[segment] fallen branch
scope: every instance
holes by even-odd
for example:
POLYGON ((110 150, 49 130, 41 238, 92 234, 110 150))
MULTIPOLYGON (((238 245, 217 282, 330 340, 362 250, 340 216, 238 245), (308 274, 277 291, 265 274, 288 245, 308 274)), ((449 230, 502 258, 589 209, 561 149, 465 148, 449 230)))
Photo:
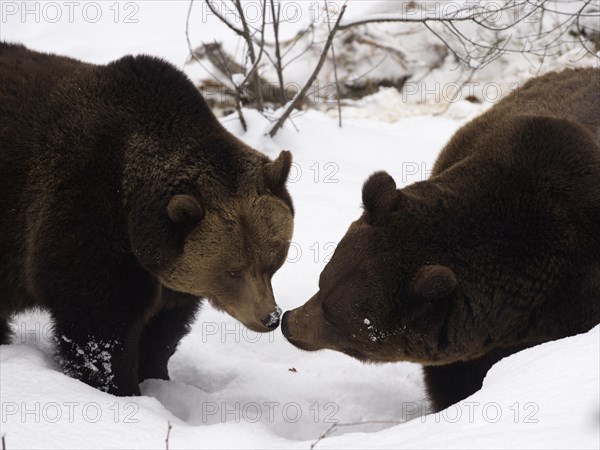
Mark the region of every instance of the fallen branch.
POLYGON ((368 424, 389 424, 396 425, 404 423, 403 421, 395 420, 371 420, 373 421, 368 421, 349 423, 334 423, 318 437, 316 441, 311 444, 310 450, 314 450, 314 449, 319 442, 327 437, 337 428, 343 427, 358 426, 368 424))
POLYGON ((169 442, 170 434, 172 427, 171 423, 172 422, 168 421, 168 426, 166 438, 165 437, 166 450, 169 450, 169 442))

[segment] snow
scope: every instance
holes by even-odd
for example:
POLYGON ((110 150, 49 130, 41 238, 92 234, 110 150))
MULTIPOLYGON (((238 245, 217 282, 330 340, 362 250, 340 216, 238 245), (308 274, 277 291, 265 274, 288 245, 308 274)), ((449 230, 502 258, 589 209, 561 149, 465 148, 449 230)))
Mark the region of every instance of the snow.
MULTIPOLYGON (((253 333, 232 318, 206 306, 168 365, 172 381, 148 380, 142 384, 142 396, 125 398, 108 395, 63 374, 53 356, 51 324, 48 315, 38 310, 19 315, 13 319, 14 343, 0 347, 0 434, 5 436, 7 449, 54 448, 163 448, 170 423, 169 448, 309 448, 324 432, 331 431, 315 448, 600 448, 600 326, 587 333, 532 348, 506 358, 491 369, 480 392, 437 415, 424 415, 427 408, 420 366, 408 363, 367 365, 331 350, 307 354, 287 343, 279 330, 266 334, 253 333)), ((494 102, 473 104, 460 97, 448 108, 431 99, 421 100, 419 92, 401 94, 392 89, 381 89, 377 94, 343 106, 343 128, 339 128, 335 111, 297 113, 273 139, 264 136, 274 124, 253 110, 244 110, 249 130, 244 132, 235 115, 222 118, 222 123, 245 142, 275 158, 283 148, 293 151, 294 161, 288 185, 296 208, 294 237, 287 262, 273 279, 275 298, 284 311, 302 305, 317 289, 318 276, 352 220, 360 216, 361 185, 374 170, 388 170, 400 187, 427 178, 440 149, 458 127, 494 102)), ((137 23, 113 22, 111 2, 99 2, 103 15, 97 23, 76 20, 69 23, 66 8, 59 23, 14 20, 6 15, 6 3, 21 6, 21 2, 4 2, 0 39, 23 42, 34 49, 61 53, 102 64, 128 53, 149 53, 169 59, 195 80, 205 75, 197 65, 184 65, 188 52, 184 29, 189 2, 150 2, 138 4, 137 23)), ((204 39, 230 40, 230 32, 208 21, 193 30, 194 43, 204 39)), ((520 66, 509 71, 519 82, 533 74, 520 66)), ((93 363, 108 363, 99 347, 93 363)), ((362 2, 354 12, 369 11, 371 2, 362 2)), ((375 325, 366 317, 363 324, 376 334, 375 325)), ((120 3, 121 20, 127 11, 120 3)), ((503 78, 502 87, 513 81, 503 78)), ((272 118, 282 111, 271 111, 272 118)))

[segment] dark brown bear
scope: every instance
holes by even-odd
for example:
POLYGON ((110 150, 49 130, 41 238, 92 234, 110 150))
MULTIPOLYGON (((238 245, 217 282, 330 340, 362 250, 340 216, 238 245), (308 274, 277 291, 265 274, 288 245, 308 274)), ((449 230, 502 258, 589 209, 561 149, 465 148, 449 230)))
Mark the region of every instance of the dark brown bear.
POLYGON ((225 310, 254 331, 270 331, 278 327, 280 311, 273 298, 270 278, 284 262, 292 233, 292 205, 285 184, 292 157, 286 151, 275 162, 233 138, 218 122, 191 81, 171 64, 148 56, 127 56, 103 67, 68 58, 29 51, 23 46, 0 43, 0 344, 9 342, 9 316, 30 307, 45 307, 53 317, 58 350, 66 372, 91 385, 119 395, 139 395, 139 381, 149 378, 168 379, 167 362, 182 337, 187 333, 202 298, 207 298, 218 308, 225 310))
POLYGON ((413 361, 424 365, 426 387, 435 410, 441 410, 478 390, 488 369, 503 356, 540 343, 584 332, 600 322, 600 71, 594 68, 553 73, 534 79, 458 131, 443 150, 429 180, 397 190, 393 179, 384 172, 373 174, 363 187, 364 214, 350 227, 320 277, 319 290, 305 305, 284 314, 282 330, 291 343, 305 350, 334 349, 368 362, 413 361))

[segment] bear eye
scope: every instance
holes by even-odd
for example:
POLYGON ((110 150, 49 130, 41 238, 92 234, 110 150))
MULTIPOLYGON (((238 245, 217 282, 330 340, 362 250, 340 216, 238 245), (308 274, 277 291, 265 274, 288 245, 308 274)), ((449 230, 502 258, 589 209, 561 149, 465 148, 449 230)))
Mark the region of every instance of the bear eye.
POLYGON ((231 271, 227 271, 227 275, 232 278, 237 279, 241 278, 242 274, 242 271, 240 270, 233 270, 231 271))

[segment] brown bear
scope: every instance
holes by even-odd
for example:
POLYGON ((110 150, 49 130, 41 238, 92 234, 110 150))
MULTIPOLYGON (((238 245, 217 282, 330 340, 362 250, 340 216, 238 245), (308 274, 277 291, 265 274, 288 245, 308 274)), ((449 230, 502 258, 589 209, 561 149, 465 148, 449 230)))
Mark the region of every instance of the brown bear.
POLYGON ((42 307, 51 312, 59 356, 66 372, 95 387, 120 395, 139 395, 139 381, 149 378, 168 379, 167 363, 191 323, 203 297, 257 332, 273 331, 279 324, 280 310, 274 300, 270 279, 285 261, 293 228, 293 206, 285 185, 292 158, 285 150, 275 162, 231 136, 219 123, 192 82, 171 64, 149 56, 127 56, 101 67, 60 56, 38 53, 19 45, 0 43, 0 343, 8 343, 10 315, 31 307, 42 307))
POLYGON ((455 133, 438 158, 431 178, 398 190, 393 179, 385 171, 372 175, 362 188, 364 213, 351 225, 319 279, 319 290, 305 305, 284 314, 281 330, 291 343, 304 350, 333 349, 368 362, 410 361, 423 364, 426 388, 434 410, 439 411, 478 390, 487 371, 500 358, 530 346, 587 331, 600 322, 600 69, 580 69, 548 74, 532 80, 455 133))

